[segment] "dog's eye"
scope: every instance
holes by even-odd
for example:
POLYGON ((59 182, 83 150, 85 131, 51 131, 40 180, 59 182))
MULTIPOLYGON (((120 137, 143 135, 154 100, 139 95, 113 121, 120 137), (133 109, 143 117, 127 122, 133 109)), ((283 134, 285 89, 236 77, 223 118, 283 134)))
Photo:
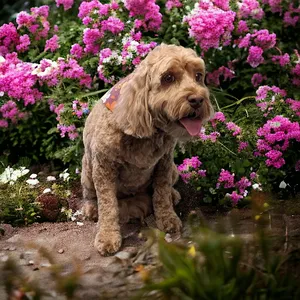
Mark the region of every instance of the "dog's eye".
POLYGON ((197 72, 195 78, 197 82, 201 82, 202 78, 202 74, 198 72, 198 74, 197 72))
POLYGON ((165 83, 169 84, 175 81, 175 79, 174 75, 170 74, 167 74, 162 77, 162 82, 165 83))

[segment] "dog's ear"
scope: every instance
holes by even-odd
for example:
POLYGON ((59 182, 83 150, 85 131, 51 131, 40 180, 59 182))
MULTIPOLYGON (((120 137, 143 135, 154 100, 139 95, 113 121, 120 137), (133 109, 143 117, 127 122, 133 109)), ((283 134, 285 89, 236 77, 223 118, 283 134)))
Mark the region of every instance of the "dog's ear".
POLYGON ((138 137, 150 137, 153 133, 153 126, 152 117, 149 110, 148 103, 149 91, 150 87, 149 78, 147 70, 147 65, 143 61, 139 66, 134 72, 128 82, 125 83, 121 89, 120 98, 114 110, 117 122, 120 126, 124 133, 138 137))

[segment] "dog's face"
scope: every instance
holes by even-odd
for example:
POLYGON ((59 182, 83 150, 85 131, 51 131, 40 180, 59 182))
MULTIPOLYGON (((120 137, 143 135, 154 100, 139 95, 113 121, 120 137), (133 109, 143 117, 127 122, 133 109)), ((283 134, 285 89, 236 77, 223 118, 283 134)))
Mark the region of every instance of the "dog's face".
POLYGON ((202 126, 210 117, 213 111, 209 98, 209 92, 204 82, 205 74, 205 66, 203 60, 197 56, 193 50, 173 45, 162 45, 155 48, 138 67, 133 74, 129 82, 121 91, 121 101, 116 110, 117 116, 117 120, 122 127, 125 133, 140 137, 149 137, 158 129, 162 130, 175 137, 181 139, 198 135, 202 126))

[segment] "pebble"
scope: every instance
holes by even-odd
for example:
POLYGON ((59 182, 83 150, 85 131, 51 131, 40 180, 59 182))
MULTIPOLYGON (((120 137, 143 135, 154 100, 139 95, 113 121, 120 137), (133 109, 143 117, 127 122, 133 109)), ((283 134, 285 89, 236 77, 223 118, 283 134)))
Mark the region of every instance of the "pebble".
POLYGON ((164 238, 167 243, 173 242, 171 241, 173 240, 170 234, 168 232, 165 236, 165 238, 164 238))
POLYGON ((122 260, 125 260, 130 258, 131 257, 131 253, 125 251, 121 251, 117 253, 116 252, 115 257, 117 257, 122 260))
POLYGON ((34 265, 34 261, 33 260, 29 260, 28 263, 28 265, 34 265))
POLYGON ((64 249, 59 249, 58 252, 60 254, 64 253, 64 249))
POLYGON ((21 238, 20 234, 15 234, 15 235, 8 239, 7 238, 7 242, 11 243, 15 243, 19 241, 21 238))
POLYGON ((46 267, 47 268, 51 267, 51 264, 48 262, 44 262, 46 263, 42 263, 41 262, 40 267, 46 267))

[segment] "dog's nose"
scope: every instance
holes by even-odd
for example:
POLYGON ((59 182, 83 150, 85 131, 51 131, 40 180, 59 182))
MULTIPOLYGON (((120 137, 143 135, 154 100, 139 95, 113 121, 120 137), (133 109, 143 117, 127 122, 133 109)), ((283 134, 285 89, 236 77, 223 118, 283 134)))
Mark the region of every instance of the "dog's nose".
POLYGON ((199 108, 202 104, 204 100, 204 98, 200 97, 199 97, 192 96, 188 97, 188 100, 191 107, 195 109, 199 108))

